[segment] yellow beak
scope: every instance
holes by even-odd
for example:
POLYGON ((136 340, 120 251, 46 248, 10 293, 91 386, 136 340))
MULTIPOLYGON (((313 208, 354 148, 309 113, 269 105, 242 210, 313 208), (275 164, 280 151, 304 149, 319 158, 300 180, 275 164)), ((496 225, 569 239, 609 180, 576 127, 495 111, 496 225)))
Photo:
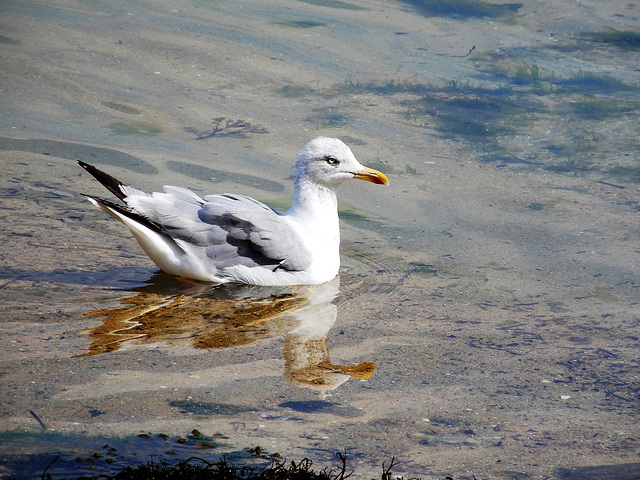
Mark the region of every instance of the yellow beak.
POLYGON ((387 177, 382 172, 366 167, 362 171, 354 173, 354 178, 368 181, 375 184, 389 185, 389 181, 387 177))

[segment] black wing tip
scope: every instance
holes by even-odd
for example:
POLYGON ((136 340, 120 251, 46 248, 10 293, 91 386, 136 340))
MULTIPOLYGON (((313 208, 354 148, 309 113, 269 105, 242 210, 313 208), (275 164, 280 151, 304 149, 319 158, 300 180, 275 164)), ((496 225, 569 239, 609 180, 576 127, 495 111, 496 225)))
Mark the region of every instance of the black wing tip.
POLYGON ((120 200, 124 201, 126 196, 123 192, 120 187, 128 185, 114 177, 100 170, 94 166, 77 159, 77 163, 91 175, 120 200))
POLYGON ((94 173, 92 172, 99 172, 101 171, 94 166, 81 160, 77 160, 78 165, 79 165, 85 170, 93 176, 95 177, 94 173))
POLYGON ((120 208, 124 208, 124 206, 102 198, 97 196, 80 192, 79 194, 84 197, 90 199, 107 206, 112 206, 120 208))
POLYGON ((113 211, 117 212, 121 215, 126 217, 158 233, 165 234, 161 225, 137 213, 127 206, 118 204, 102 198, 82 193, 82 195, 113 211))

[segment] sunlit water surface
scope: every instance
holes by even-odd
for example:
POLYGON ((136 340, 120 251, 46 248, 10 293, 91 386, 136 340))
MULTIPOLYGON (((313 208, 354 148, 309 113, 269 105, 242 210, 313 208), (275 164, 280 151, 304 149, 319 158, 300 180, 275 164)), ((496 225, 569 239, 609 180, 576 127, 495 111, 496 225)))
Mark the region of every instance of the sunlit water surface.
POLYGON ((378 476, 395 456, 394 474, 427 478, 639 478, 639 249, 638 68, 640 7, 632 3, 539 1, 490 7, 480 2, 443 2, 358 1, 193 2, 183 4, 124 2, 2 2, 0 29, 1 280, 0 473, 21 478, 39 477, 46 468, 55 477, 113 472, 127 464, 161 458, 174 462, 196 454, 214 461, 224 454, 242 461, 277 454, 299 460, 308 456, 319 468, 337 465, 336 452, 345 452, 356 477, 378 476), (200 193, 241 192, 284 211, 288 206, 294 155, 310 139, 320 134, 343 138, 362 163, 389 174, 390 189, 354 181, 340 188, 343 265, 339 279, 322 286, 273 289, 187 285, 158 272, 124 228, 88 204, 80 194, 109 195, 76 165, 77 158, 94 164, 128 183, 150 191, 175 183, 200 193))

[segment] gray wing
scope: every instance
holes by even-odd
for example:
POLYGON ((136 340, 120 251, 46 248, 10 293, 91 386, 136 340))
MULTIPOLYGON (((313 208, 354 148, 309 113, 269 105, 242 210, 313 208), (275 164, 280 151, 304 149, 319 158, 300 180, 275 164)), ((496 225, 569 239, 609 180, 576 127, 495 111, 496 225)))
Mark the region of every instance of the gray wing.
POLYGON ((242 259, 242 263, 246 265, 250 264, 249 259, 259 265, 267 265, 292 271, 300 271, 309 266, 311 257, 309 252, 299 236, 291 227, 285 218, 264 204, 246 196, 229 194, 205 196, 205 201, 198 213, 199 219, 205 224, 222 229, 226 234, 226 248, 217 248, 213 245, 207 248, 207 254, 212 258, 221 258, 222 253, 231 250, 228 246, 235 247, 237 253, 242 259))
POLYGON ((164 186, 165 193, 154 193, 150 195, 133 195, 126 198, 126 202, 138 213, 160 226, 162 232, 174 239, 177 243, 186 242, 204 249, 207 257, 219 270, 236 265, 244 265, 249 267, 262 266, 273 269, 282 268, 291 271, 302 271, 311 263, 309 251, 285 218, 264 204, 246 196, 229 194, 211 195, 201 198, 189 190, 178 187, 164 186))

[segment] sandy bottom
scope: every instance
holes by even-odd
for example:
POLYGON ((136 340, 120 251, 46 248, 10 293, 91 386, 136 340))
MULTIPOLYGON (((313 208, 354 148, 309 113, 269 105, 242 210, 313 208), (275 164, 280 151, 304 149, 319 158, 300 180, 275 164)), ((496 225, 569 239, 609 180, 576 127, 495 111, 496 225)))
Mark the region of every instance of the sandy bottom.
POLYGON ((210 458, 253 446, 297 460, 307 456, 320 467, 337 465, 335 452, 346 452, 357 478, 380 476, 382 462, 396 457, 395 474, 429 479, 640 478, 638 228, 637 90, 640 81, 633 35, 616 44, 592 32, 638 32, 640 8, 630 4, 616 8, 595 2, 531 2, 496 18, 428 17, 401 2, 194 2, 188 4, 61 1, 53 5, 16 1, 2 3, 0 126, 1 303, 0 344, 0 474, 37 477, 58 453, 71 460, 87 445, 143 433, 183 436, 194 430, 224 437, 210 458), (355 181, 340 188, 343 265, 340 278, 320 287, 278 289, 210 288, 181 284, 157 271, 123 227, 86 203, 80 192, 108 196, 74 161, 85 160, 140 188, 152 191, 166 184, 184 185, 199 193, 240 192, 286 210, 294 155, 310 139, 320 134, 343 138, 363 164, 388 172, 390 189, 355 181))

